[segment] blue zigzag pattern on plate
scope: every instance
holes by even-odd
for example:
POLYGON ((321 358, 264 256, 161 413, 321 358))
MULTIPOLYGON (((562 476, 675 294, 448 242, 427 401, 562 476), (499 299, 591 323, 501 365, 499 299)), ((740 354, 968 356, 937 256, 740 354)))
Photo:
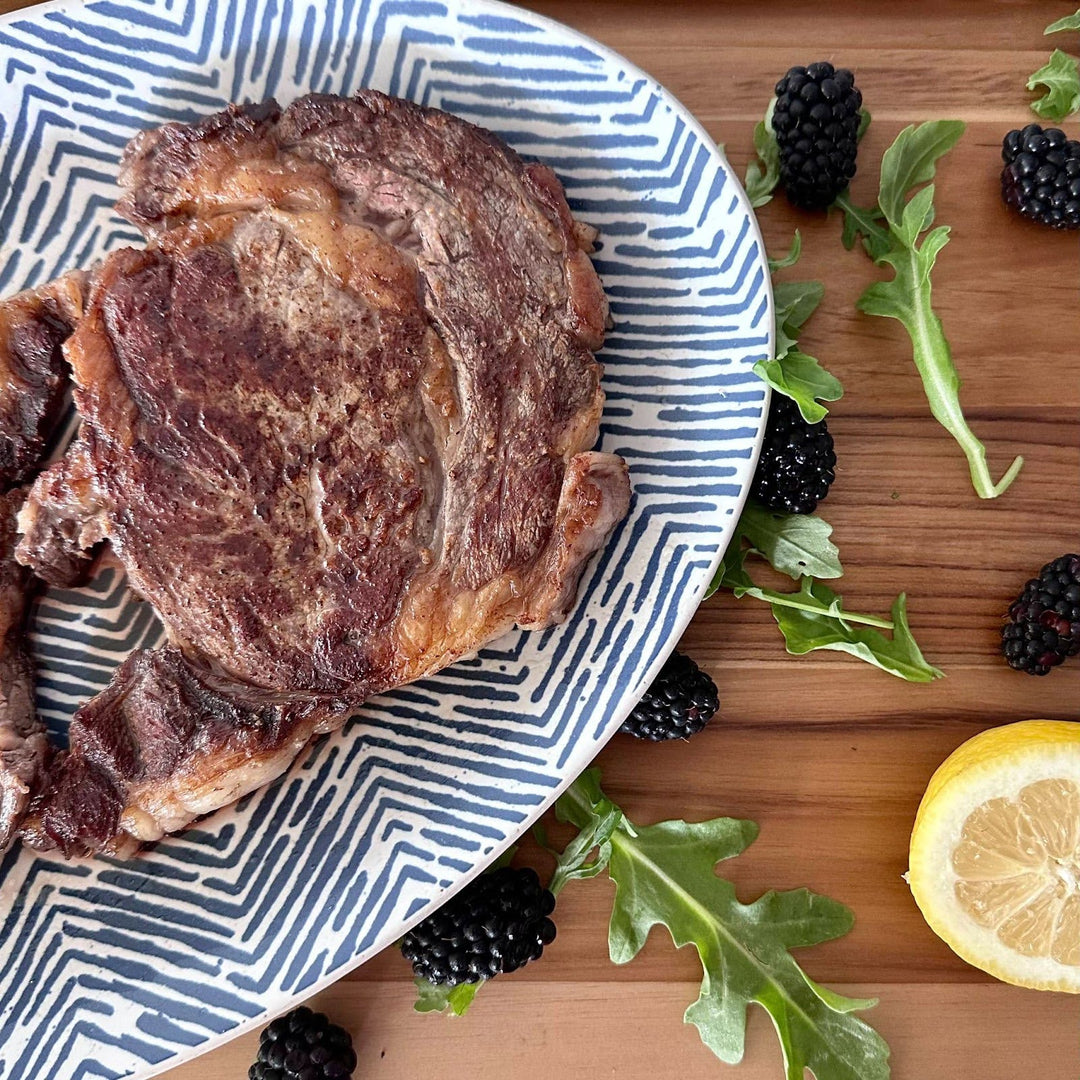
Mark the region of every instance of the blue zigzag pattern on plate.
MULTIPOLYGON (((481 0, 101 0, 57 3, 0 20, 0 291, 30 286, 139 238, 112 210, 117 157, 127 140, 143 127, 196 117, 236 100, 373 86, 454 111, 556 168, 575 212, 601 229, 597 258, 615 319, 603 357, 608 397, 601 443, 630 464, 635 495, 631 515, 585 575, 580 605, 568 625, 539 634, 516 633, 433 678, 370 702, 346 731, 322 740, 277 783, 129 863, 101 859, 74 864, 13 849, 0 864, 0 1078, 146 1077, 261 1021, 386 946, 510 842, 593 756, 616 728, 690 619, 727 540, 755 459, 766 395, 750 368, 771 349, 771 300, 760 238, 740 189, 705 133, 657 83, 599 45, 528 12, 481 0)), ((41 710, 59 739, 74 707, 101 688, 130 648, 155 643, 161 631, 151 611, 131 597, 115 564, 83 590, 49 593, 38 605, 33 625, 41 710)))

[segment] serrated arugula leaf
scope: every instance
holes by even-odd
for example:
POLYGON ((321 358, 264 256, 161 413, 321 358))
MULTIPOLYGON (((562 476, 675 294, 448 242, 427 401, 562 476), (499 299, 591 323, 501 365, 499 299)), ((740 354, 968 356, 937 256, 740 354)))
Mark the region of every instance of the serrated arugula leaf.
POLYGON ((907 621, 905 596, 901 594, 894 603, 890 619, 847 611, 840 596, 811 576, 802 577, 796 592, 781 592, 756 585, 746 568, 746 558, 753 551, 742 547, 743 525, 740 519, 739 531, 728 548, 711 585, 708 595, 722 587, 731 590, 736 598, 750 597, 768 603, 784 638, 789 653, 800 655, 819 649, 842 651, 907 681, 923 683, 942 676, 942 672, 927 663, 914 639, 907 621), (881 630, 892 631, 892 639, 885 637, 881 630))
POLYGON ((818 281, 774 283, 773 290, 777 324, 782 325, 793 331, 800 329, 821 303, 824 295, 824 284, 818 281))
MULTIPOLYGON (((818 987, 805 974, 789 950, 832 940, 850 931, 854 917, 844 905, 804 889, 767 893, 749 905, 739 902, 732 884, 716 875, 716 864, 741 854, 758 836, 755 823, 723 817, 693 824, 678 819, 649 826, 630 826, 625 816, 612 834, 607 868, 616 889, 609 929, 609 953, 614 963, 627 963, 639 953, 654 926, 664 926, 676 947, 694 947, 704 970, 699 996, 683 1017, 696 1026, 704 1043, 723 1061, 734 1064, 743 1058, 748 1008, 755 1003, 769 1012, 783 1050, 787 1080, 802 1080, 808 1068, 818 1080, 888 1080, 888 1046, 872 1028, 852 1013, 866 1004, 818 987)), ((598 775, 593 769, 573 785, 557 804, 557 814, 583 831, 597 830, 596 819, 604 814, 598 775)))
MULTIPOLYGON (((581 792, 587 796, 592 812, 587 823, 579 826, 579 833, 558 858, 558 865, 548 887, 556 897, 568 881, 592 878, 606 870, 611 854, 611 840, 616 829, 625 828, 632 836, 634 831, 620 808, 606 797, 599 786, 599 770, 588 770, 579 777, 576 784, 581 792)), ((567 820, 559 815, 557 805, 556 810, 560 820, 567 820)))
POLYGON ((820 303, 824 293, 823 283, 816 281, 774 283, 775 329, 775 354, 772 359, 757 362, 753 370, 771 387, 795 401, 807 423, 817 423, 829 412, 819 401, 837 401, 843 394, 842 384, 815 359, 797 348, 798 332, 820 303))
POLYGON ((906 613, 906 597, 902 592, 893 603, 891 614, 893 627, 891 640, 871 627, 856 627, 843 609, 840 598, 825 585, 808 578, 803 581, 801 594, 805 599, 818 601, 821 611, 814 611, 804 607, 773 605, 773 615, 784 637, 788 652, 798 656, 821 649, 845 652, 907 681, 924 683, 942 677, 943 673, 925 660, 910 630, 906 613))
POLYGON ((906 328, 912 344, 913 358, 922 379, 932 415, 953 436, 967 457, 973 485, 980 498, 992 498, 1004 492, 1015 478, 1022 464, 1022 458, 1016 458, 1001 480, 995 483, 989 471, 986 449, 971 430, 964 416, 959 398, 960 380, 942 324, 932 305, 931 272, 939 253, 948 241, 949 227, 939 226, 928 233, 919 247, 914 240, 909 244, 898 230, 892 229, 893 246, 877 260, 879 264, 891 266, 894 271, 893 279, 871 285, 856 302, 859 309, 871 315, 896 319, 906 328))
POLYGON ((957 143, 965 130, 963 121, 942 120, 910 125, 901 132, 882 158, 878 205, 889 225, 894 228, 900 228, 906 198, 911 189, 932 179, 935 174, 937 161, 957 143))
POLYGON ((816 983, 803 972, 804 977, 811 988, 821 999, 833 1009, 838 1012, 862 1011, 871 1009, 877 1006, 880 1001, 876 998, 849 998, 816 983))
POLYGON ((1066 16, 1057 20, 1046 27, 1043 35, 1048 35, 1062 31, 1069 30, 1080 30, 1080 9, 1074 15, 1066 16))
POLYGON ((415 1011, 423 1013, 432 1012, 447 1013, 459 1017, 465 1014, 482 984, 478 982, 461 984, 453 987, 442 985, 435 985, 423 978, 417 977, 413 980, 417 988, 417 997, 413 1007, 415 1011))
POLYGON ((797 343, 799 330, 820 303, 824 293, 824 286, 820 281, 775 283, 773 287, 775 315, 775 338, 774 359, 781 360, 797 343))
POLYGON ((775 274, 777 271, 795 266, 801 255, 802 242, 800 230, 796 229, 791 247, 786 255, 778 259, 767 258, 770 273, 775 274))
POLYGON ((775 98, 770 101, 763 123, 759 122, 755 127, 753 137, 755 151, 758 160, 752 161, 747 166, 743 185, 752 207, 756 209, 768 203, 779 181, 780 159, 778 144, 772 129, 772 115, 775 104, 775 98))
POLYGON ((759 361, 753 367, 754 372, 772 388, 790 398, 797 404, 804 419, 809 423, 817 423, 827 415, 828 410, 820 401, 835 401, 842 397, 843 387, 839 380, 820 365, 816 359, 790 346, 780 359, 759 361))
POLYGON ((1075 112, 1080 111, 1080 61, 1057 48, 1046 64, 1031 75, 1026 84, 1029 91, 1045 86, 1047 92, 1031 103, 1032 110, 1040 116, 1055 122, 1061 122, 1075 112))
POLYGON ((850 251, 861 236, 865 249, 872 259, 876 260, 889 249, 888 229, 880 224, 885 218, 878 206, 867 208, 854 205, 845 191, 838 197, 834 205, 841 209, 843 216, 842 244, 850 251))
POLYGON ((739 531, 749 542, 754 550, 768 561, 773 568, 797 581, 807 575, 830 579, 842 576, 838 548, 831 541, 832 526, 816 515, 778 513, 750 500, 744 507, 739 523, 739 531))
POLYGON ((856 236, 863 235, 865 247, 877 264, 893 268, 893 279, 870 286, 858 300, 859 309, 869 314, 900 320, 912 342, 913 358, 921 377, 933 415, 955 439, 967 458, 973 486, 981 498, 993 498, 1003 493, 1014 480, 1023 462, 1018 456, 999 482, 995 483, 987 465, 986 450, 968 426, 959 401, 960 381, 940 319, 932 309, 931 270, 950 233, 947 226, 938 226, 919 239, 934 221, 934 187, 930 184, 908 197, 912 189, 933 180, 939 159, 957 142, 965 127, 960 121, 933 121, 904 129, 883 156, 879 192, 879 207, 885 226, 870 212, 858 210, 842 197, 838 202, 845 215, 844 243, 850 247, 856 236))

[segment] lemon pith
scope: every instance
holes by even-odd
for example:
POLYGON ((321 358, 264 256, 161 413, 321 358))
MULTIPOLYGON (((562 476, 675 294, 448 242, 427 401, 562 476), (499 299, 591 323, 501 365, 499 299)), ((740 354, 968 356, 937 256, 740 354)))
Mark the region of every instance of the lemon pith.
POLYGON ((912 833, 908 879, 915 899, 930 927, 964 959, 1003 980, 1021 985, 1080 993, 1080 724, 1058 721, 1027 721, 982 732, 956 750, 934 774, 923 797, 912 833))

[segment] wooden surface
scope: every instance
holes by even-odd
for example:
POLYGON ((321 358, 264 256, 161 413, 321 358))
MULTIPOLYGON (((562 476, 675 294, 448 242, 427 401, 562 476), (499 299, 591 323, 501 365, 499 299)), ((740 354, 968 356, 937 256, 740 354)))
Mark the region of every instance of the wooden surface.
MULTIPOLYGON (((884 613, 898 590, 908 592, 911 623, 926 655, 949 676, 933 686, 911 686, 837 654, 790 658, 764 605, 718 596, 703 606, 681 646, 712 672, 722 691, 722 715, 691 745, 651 747, 618 737, 600 757, 607 789, 641 823, 667 817, 748 816, 761 824, 761 837, 747 855, 726 866, 745 900, 770 887, 809 886, 851 904, 859 922, 848 938, 800 954, 814 979, 882 999, 869 1018, 890 1041, 898 1080, 1074 1080, 1080 1073, 1077 1000, 1003 987, 957 960, 925 927, 901 878, 912 816, 932 770, 957 744, 984 727, 1033 716, 1078 718, 1080 661, 1038 681, 1007 670, 996 651, 1001 612, 1042 562, 1080 545, 1080 253, 1076 234, 1054 234, 1009 217, 998 198, 999 146, 1004 131, 1031 121, 1024 81, 1052 48, 1041 29, 1076 6, 1068 3, 675 3, 670 0, 539 0, 530 6, 598 38, 652 73, 698 116, 742 173, 752 134, 778 76, 791 64, 825 58, 853 68, 875 121, 862 147, 855 193, 870 202, 882 150, 909 121, 956 116, 969 122, 967 134, 939 171, 938 219, 954 229, 935 275, 935 298, 964 380, 963 405, 999 476, 1017 451, 1027 458, 1021 477, 1003 499, 985 504, 973 496, 961 452, 931 419, 899 324, 858 315, 852 303, 875 273, 863 255, 842 250, 838 221, 796 215, 779 199, 759 214, 771 250, 785 250, 796 223, 804 232, 804 261, 788 276, 824 279, 826 299, 806 330, 802 344, 841 378, 847 393, 829 417, 839 456, 838 479, 822 511, 834 525, 846 571, 841 587, 850 608, 884 613)), ((607 881, 568 886, 557 909, 558 937, 541 962, 487 987, 466 1019, 413 1015, 408 969, 398 954, 384 954, 314 1000, 355 1033, 363 1080, 466 1076, 473 1080, 540 1080, 565 1077, 780 1079, 779 1052, 764 1013, 753 1015, 747 1060, 736 1073, 714 1060, 680 1018, 700 976, 694 958, 658 934, 634 963, 617 969, 606 958, 607 881)), ((258 1040, 253 1034, 166 1075, 171 1080, 241 1080, 258 1040)), ((539 853, 527 845, 521 857, 547 869, 539 853)))

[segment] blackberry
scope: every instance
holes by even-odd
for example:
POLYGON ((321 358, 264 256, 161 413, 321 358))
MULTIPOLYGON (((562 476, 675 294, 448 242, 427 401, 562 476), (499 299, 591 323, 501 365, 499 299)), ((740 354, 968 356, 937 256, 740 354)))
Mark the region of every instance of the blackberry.
POLYGON ((775 86, 776 100, 771 122, 780 150, 780 181, 790 202, 803 209, 824 209, 849 185, 856 171, 857 140, 862 99, 850 69, 836 69, 827 61, 792 67, 775 86))
POLYGON ((401 947, 404 957, 411 962, 414 974, 435 984, 454 985, 472 983, 514 971, 540 956, 557 934, 550 916, 556 904, 553 894, 542 886, 534 869, 504 867, 476 878, 452 900, 405 935, 401 947))
POLYGON ((677 651, 671 654, 657 677, 620 728, 621 732, 655 742, 679 738, 685 740, 701 731, 718 710, 719 704, 717 687, 711 677, 689 657, 677 651))
POLYGON ((248 1072, 249 1080, 345 1080, 353 1075, 357 1061, 350 1034, 341 1027, 330 1022, 326 1015, 301 1006, 272 1022, 261 1034, 257 1059, 248 1072))
POLYGON ((1029 580, 1020 595, 1009 608, 1008 621, 1002 632, 1002 651, 1010 667, 1035 675, 1044 675, 1067 658, 1080 652, 1080 554, 1066 554, 1045 565, 1037 578, 1029 580))
POLYGON ((781 512, 808 514, 826 497, 835 477, 836 458, 833 441, 825 420, 810 425, 803 418, 797 405, 789 397, 773 393, 763 446, 750 493, 769 509, 781 512))
POLYGON ((1058 229, 1080 229, 1080 141, 1068 139, 1059 128, 1044 129, 1033 122, 1022 129, 1012 130, 1005 137, 1002 144, 1002 158, 1005 163, 1001 176, 1002 196, 1006 204, 1023 216, 1044 225, 1058 229))

